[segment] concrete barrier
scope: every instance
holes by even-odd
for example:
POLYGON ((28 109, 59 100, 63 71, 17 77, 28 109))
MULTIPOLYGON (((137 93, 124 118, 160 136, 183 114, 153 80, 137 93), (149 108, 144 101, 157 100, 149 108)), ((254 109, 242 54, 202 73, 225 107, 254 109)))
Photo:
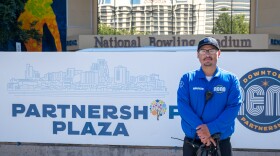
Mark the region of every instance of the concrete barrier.
MULTIPOLYGON (((158 147, 136 146, 123 146, 101 145, 80 145, 58 144, 47 144, 25 143, 0 143, 0 156, 181 156, 183 155, 182 151, 182 147, 158 147)), ((233 149, 233 155, 236 156, 280 156, 280 150, 267 150, 245 149, 233 149)))

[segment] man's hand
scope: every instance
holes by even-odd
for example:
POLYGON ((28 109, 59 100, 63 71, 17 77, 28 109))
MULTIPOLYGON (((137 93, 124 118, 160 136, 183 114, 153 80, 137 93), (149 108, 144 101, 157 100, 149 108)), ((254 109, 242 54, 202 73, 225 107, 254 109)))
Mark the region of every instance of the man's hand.
POLYGON ((201 125, 196 128, 197 130, 196 132, 202 143, 206 145, 206 146, 210 146, 212 142, 214 146, 216 146, 216 142, 214 140, 211 136, 210 132, 206 124, 203 124, 201 125))
POLYGON ((211 137, 210 138, 203 140, 200 141, 207 146, 210 146, 211 144, 212 143, 215 147, 216 145, 216 144, 215 140, 211 137))

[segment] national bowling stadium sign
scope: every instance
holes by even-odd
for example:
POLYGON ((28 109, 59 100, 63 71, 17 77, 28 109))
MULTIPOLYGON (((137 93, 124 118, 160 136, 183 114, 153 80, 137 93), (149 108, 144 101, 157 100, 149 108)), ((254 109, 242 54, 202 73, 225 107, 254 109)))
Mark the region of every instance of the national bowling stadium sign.
MULTIPOLYGON (((157 47, 192 46, 197 46, 197 45, 201 38, 205 37, 205 35, 80 35, 68 37, 67 42, 67 50, 79 50, 89 48, 125 48, 148 47, 157 47)), ((217 39, 222 50, 235 50, 233 51, 248 50, 250 51, 255 50, 267 50, 265 51, 274 50, 280 50, 280 35, 262 34, 231 34, 229 35, 209 35, 217 39)))

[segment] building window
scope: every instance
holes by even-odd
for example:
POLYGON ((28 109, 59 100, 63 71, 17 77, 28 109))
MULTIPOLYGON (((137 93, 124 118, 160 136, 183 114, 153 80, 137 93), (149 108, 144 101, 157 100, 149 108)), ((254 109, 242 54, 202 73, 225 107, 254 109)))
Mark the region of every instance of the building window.
POLYGON ((131 0, 131 3, 134 4, 140 4, 140 0, 131 0))

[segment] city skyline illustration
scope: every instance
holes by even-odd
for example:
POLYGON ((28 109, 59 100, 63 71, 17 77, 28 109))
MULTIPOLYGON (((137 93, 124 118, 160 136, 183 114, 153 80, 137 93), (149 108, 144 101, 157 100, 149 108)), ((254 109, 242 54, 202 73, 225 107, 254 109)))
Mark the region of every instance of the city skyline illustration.
POLYGON ((7 84, 7 89, 10 94, 26 96, 30 96, 34 95, 41 96, 99 96, 134 97, 163 97, 168 94, 167 89, 165 85, 165 81, 160 79, 159 74, 152 73, 148 75, 139 74, 137 75, 131 75, 127 67, 120 65, 113 67, 113 72, 109 72, 109 68, 105 59, 97 59, 97 62, 92 63, 88 70, 84 70, 73 68, 67 68, 63 71, 52 72, 48 72, 43 74, 35 69, 31 64, 26 64, 24 74, 24 78, 11 78, 7 84))

